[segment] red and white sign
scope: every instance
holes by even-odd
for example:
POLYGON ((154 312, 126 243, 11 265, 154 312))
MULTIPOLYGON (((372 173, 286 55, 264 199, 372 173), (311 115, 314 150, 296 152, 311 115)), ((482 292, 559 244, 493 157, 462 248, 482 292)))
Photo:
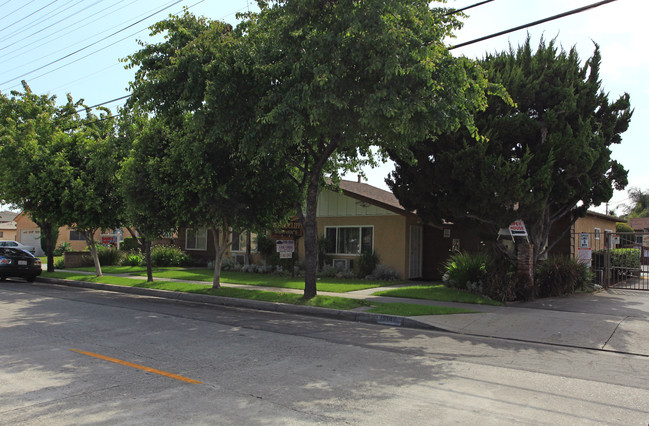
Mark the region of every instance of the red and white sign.
POLYGON ((518 236, 525 237, 528 235, 524 224, 522 220, 518 220, 509 225, 509 229, 510 233, 513 237, 518 236))

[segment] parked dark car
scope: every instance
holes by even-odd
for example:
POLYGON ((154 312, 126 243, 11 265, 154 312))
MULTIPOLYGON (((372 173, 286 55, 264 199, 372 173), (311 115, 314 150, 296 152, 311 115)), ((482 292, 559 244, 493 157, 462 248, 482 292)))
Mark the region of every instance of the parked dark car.
POLYGON ((24 250, 10 247, 0 247, 0 280, 3 280, 9 277, 20 277, 32 282, 42 272, 40 260, 30 253, 24 250))

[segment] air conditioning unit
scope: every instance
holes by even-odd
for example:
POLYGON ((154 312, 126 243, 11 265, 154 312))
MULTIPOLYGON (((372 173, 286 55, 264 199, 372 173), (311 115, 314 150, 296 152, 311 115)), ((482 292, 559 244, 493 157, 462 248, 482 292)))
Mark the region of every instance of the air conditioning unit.
POLYGON ((353 267, 353 260, 349 259, 334 259, 333 262, 333 266, 337 271, 342 272, 350 271, 353 267))

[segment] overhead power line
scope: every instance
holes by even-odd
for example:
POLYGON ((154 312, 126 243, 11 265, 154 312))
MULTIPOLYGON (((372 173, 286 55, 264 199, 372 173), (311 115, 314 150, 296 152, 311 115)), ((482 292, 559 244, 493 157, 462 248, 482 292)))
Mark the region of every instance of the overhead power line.
POLYGON ((177 4, 184 0, 177 0, 171 4, 162 8, 151 14, 119 30, 97 41, 87 45, 75 51, 42 66, 32 70, 19 76, 15 77, 3 82, 0 85, 4 85, 13 81, 21 79, 33 73, 63 60, 97 44, 140 23, 145 20, 177 4))
POLYGON ((0 16, 0 20, 4 19, 8 17, 22 9, 37 0, 32 0, 27 3, 22 5, 22 6, 17 9, 16 9, 8 14, 1 17, 0 16))
POLYGON ((612 2, 617 0, 605 0, 599 2, 556 15, 543 19, 513 28, 496 33, 476 39, 449 47, 450 50, 462 47, 506 34, 534 26, 571 15, 583 12, 612 2))
POLYGON ((491 2, 495 0, 486 0, 467 6, 463 8, 457 9, 455 9, 445 14, 447 15, 456 14, 472 8, 480 6, 491 2))
POLYGON ((59 0, 55 0, 33 12, 29 14, 17 21, 16 21, 8 26, 4 27, 5 28, 0 29, 0 31, 3 31, 20 22, 30 17, 53 4, 57 2, 59 0))
MULTIPOLYGON (((0 50, 4 50, 27 39, 48 29, 64 21, 75 15, 84 11, 100 2, 98 1, 93 4, 75 12, 71 15, 69 15, 49 25, 39 29, 26 36, 24 36, 19 33, 8 36, 0 40, 0 43, 4 43, 6 40, 10 40, 12 38, 20 37, 19 39, 10 44, 3 46, 0 50)), ((58 12, 47 17, 39 22, 39 24, 44 22, 60 14, 65 12, 65 9, 58 12)), ((32 27, 37 23, 30 23, 26 26, 16 31, 21 31, 28 27, 32 27)), ((84 0, 80 0, 71 7, 73 7, 77 5, 84 0)))

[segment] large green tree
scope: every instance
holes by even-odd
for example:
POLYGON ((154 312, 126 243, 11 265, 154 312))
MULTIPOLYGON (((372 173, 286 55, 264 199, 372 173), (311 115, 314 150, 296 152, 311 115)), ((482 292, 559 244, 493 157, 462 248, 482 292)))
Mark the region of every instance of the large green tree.
POLYGON ((575 219, 584 214, 589 207, 609 200, 615 189, 622 189, 627 183, 627 171, 611 157, 610 145, 621 143, 621 134, 627 129, 632 113, 627 93, 611 103, 603 91, 599 77, 600 53, 596 46, 593 56, 582 64, 574 48, 567 51, 558 48, 554 40, 548 43, 542 40, 534 52, 529 39, 516 49, 486 56, 479 64, 487 71, 489 81, 504 85, 516 104, 512 106, 496 96, 490 97, 487 110, 476 115, 476 125, 487 140, 477 140, 465 131, 449 132, 413 146, 411 152, 416 162, 405 162, 396 154, 396 169, 388 180, 389 185, 402 204, 427 220, 469 221, 489 229, 495 238, 499 229, 518 219, 523 219, 535 250, 535 259, 548 252, 554 243, 549 237, 552 226, 572 211, 575 219))
POLYGON ((410 144, 441 132, 449 132, 463 125, 473 130, 472 122, 473 112, 485 106, 487 83, 478 67, 466 58, 453 58, 443 42, 461 25, 456 17, 439 8, 430 9, 428 1, 377 0, 373 1, 282 0, 270 2, 259 1, 260 13, 251 15, 239 28, 241 39, 229 49, 235 53, 213 66, 214 80, 222 83, 208 86, 207 102, 212 105, 226 133, 241 140, 247 152, 260 156, 272 155, 283 160, 290 185, 306 196, 304 201, 296 200, 295 207, 303 225, 306 261, 304 298, 316 296, 317 239, 316 218, 318 191, 329 179, 335 184, 340 172, 355 170, 361 165, 360 157, 372 164, 376 158, 370 147, 402 153, 410 144), (245 113, 233 106, 234 102, 245 106, 245 113))
POLYGON ((53 251, 56 243, 59 227, 63 222, 63 212, 61 208, 62 192, 71 180, 66 156, 61 154, 67 149, 73 132, 65 130, 76 126, 75 110, 81 106, 81 102, 73 102, 70 96, 63 105, 57 105, 55 96, 39 95, 33 93, 27 83, 22 81, 23 91, 12 91, 9 97, 4 95, 0 95, 0 198, 25 212, 41 229, 42 246, 48 258, 48 271, 53 271, 53 251))
MULTIPOLYGON (((239 141, 226 133, 206 96, 207 85, 219 84, 212 75, 224 72, 218 69, 218 61, 233 55, 227 46, 237 42, 237 36, 229 25, 186 14, 179 17, 172 17, 153 26, 152 35, 166 33, 165 41, 153 44, 143 43, 143 48, 128 58, 130 65, 138 68, 135 81, 131 85, 133 92, 131 104, 153 114, 157 140, 139 138, 135 152, 145 149, 150 152, 139 152, 154 162, 155 167, 148 167, 160 197, 182 227, 207 228, 211 231, 215 250, 213 287, 219 288, 222 257, 230 244, 231 230, 240 231, 247 229, 260 230, 270 227, 283 219, 299 197, 292 187, 283 183, 286 179, 280 158, 272 155, 248 157, 242 149, 239 141)), ((235 110, 245 116, 251 114, 240 105, 235 110)))
POLYGON ((643 191, 639 188, 630 188, 628 192, 629 198, 630 203, 625 206, 625 212, 627 216, 632 218, 636 217, 649 217, 649 191, 643 191))
POLYGON ((169 207, 173 193, 168 192, 169 183, 159 181, 169 175, 162 169, 169 145, 169 139, 166 134, 168 129, 158 120, 150 120, 147 115, 125 109, 121 111, 117 135, 130 150, 129 154, 121 166, 119 174, 119 187, 124 200, 124 219, 127 227, 145 255, 148 281, 153 281, 151 257, 151 247, 154 240, 174 231, 178 222, 174 211, 169 207))
POLYGON ((75 128, 65 129, 72 132, 68 145, 57 154, 66 159, 69 180, 65 186, 60 189, 62 216, 62 223, 77 230, 83 234, 95 266, 97 277, 102 275, 95 237, 96 231, 117 228, 123 224, 123 199, 119 191, 117 173, 125 155, 125 147, 122 140, 116 137, 114 118, 109 110, 101 109, 98 116, 86 109, 83 116, 78 115, 75 128))

